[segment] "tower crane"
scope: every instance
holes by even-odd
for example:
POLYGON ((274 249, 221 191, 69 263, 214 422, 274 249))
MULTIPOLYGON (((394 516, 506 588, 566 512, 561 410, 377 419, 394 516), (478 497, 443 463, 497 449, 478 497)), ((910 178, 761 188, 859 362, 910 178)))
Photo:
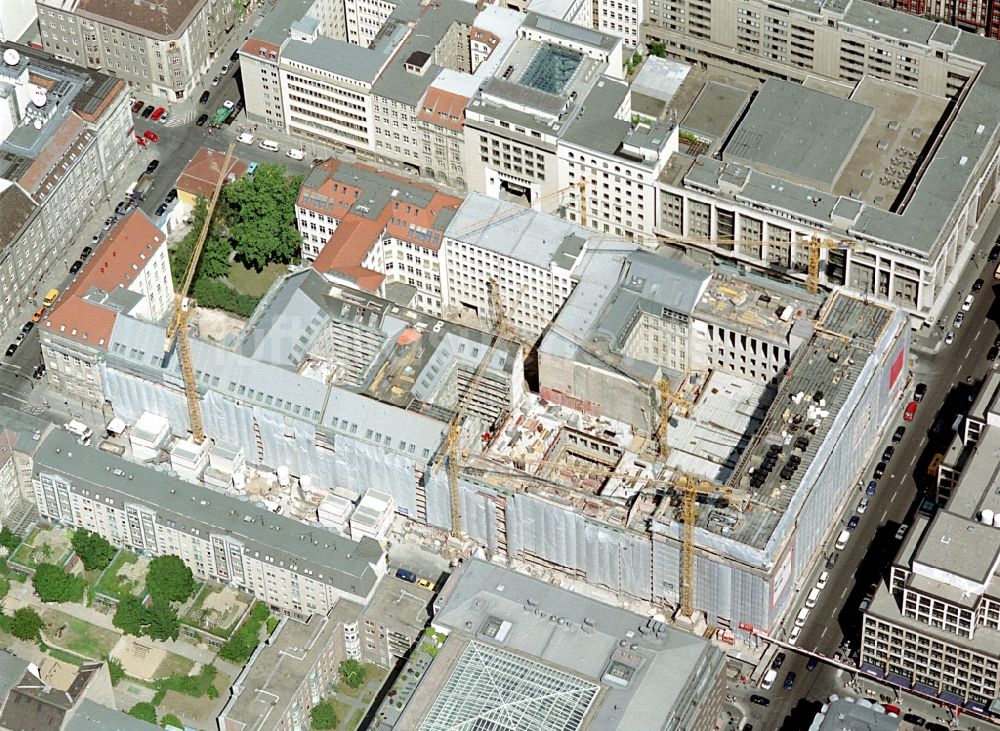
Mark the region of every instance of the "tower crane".
MULTIPOLYGON (((448 423, 445 441, 432 467, 432 473, 437 475, 443 462, 447 462, 447 473, 450 497, 453 535, 462 535, 461 514, 458 479, 459 461, 459 441, 461 434, 461 426, 472 397, 478 388, 501 341, 507 328, 507 319, 499 295, 499 284, 491 278, 488 283, 490 290, 490 299, 498 309, 495 314, 496 324, 490 346, 477 368, 448 423)), ((516 309, 525 289, 523 285, 513 308, 516 309)))
POLYGON ((199 445, 204 442, 205 436, 194 368, 192 363, 187 323, 188 315, 194 304, 189 297, 189 292, 208 233, 212 216, 228 172, 235 144, 231 143, 228 148, 221 168, 219 177, 207 206, 203 223, 189 261, 182 284, 175 296, 173 316, 167 329, 164 347, 164 362, 176 343, 189 415, 193 442, 199 445))

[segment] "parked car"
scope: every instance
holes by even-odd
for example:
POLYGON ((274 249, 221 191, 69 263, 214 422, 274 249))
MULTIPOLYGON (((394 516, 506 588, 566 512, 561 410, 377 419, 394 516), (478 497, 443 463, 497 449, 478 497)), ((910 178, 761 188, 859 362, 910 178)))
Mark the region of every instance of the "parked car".
POLYGON ((211 82, 212 87, 213 86, 217 86, 219 83, 220 77, 218 76, 214 76, 211 82))
POLYGON ((196 121, 196 126, 203 126, 207 122, 209 118, 209 114, 201 114, 196 121))
POLYGON ((115 216, 110 216, 105 219, 103 225, 103 229, 106 231, 112 227, 116 220, 115 216))
POLYGON ((259 166, 260 165, 256 162, 251 161, 247 168, 246 174, 251 175, 255 173, 259 166))
POLYGON ((775 670, 780 669, 786 658, 786 654, 783 652, 778 652, 775 656, 770 667, 775 670))
POLYGON ((866 598, 862 600, 859 606, 859 611, 862 612, 866 611, 870 605, 870 599, 866 598))
POLYGON ((92 236, 91 240, 91 244, 95 246, 100 242, 102 235, 102 233, 97 233, 92 236))
POLYGON ((206 104, 210 97, 210 91, 206 90, 202 92, 199 98, 199 104, 206 104))
POLYGON ((856 529, 859 523, 860 518, 856 515, 852 515, 846 526, 846 530, 852 531, 856 529))
POLYGON ((918 402, 914 401, 910 401, 904 411, 903 418, 904 421, 912 421, 918 408, 918 402))
POLYGON ((768 698, 755 694, 750 696, 750 702, 764 707, 768 706, 770 702, 768 698))
POLYGON ((971 288, 972 293, 978 293, 982 288, 984 284, 984 279, 976 279, 971 288))
POLYGON ((231 100, 227 99, 226 101, 225 99, 222 106, 226 108, 227 109, 231 109, 235 106, 235 102, 231 100))
POLYGON ((994 361, 1000 354, 1000 349, 996 346, 992 346, 988 351, 986 357, 988 361, 994 361))
POLYGON ((80 258, 85 261, 93 252, 93 248, 89 246, 85 246, 81 251, 80 258))
POLYGON ((150 130, 146 130, 143 135, 146 139, 152 142, 159 142, 159 136, 155 133, 150 130))
POLYGON ((33 377, 36 381, 40 379, 44 376, 46 369, 44 363, 40 363, 33 369, 33 377))
POLYGON ((888 463, 894 454, 895 448, 889 444, 884 450, 882 456, 881 461, 888 463))
POLYGON ((221 67, 220 71, 220 75, 223 76, 227 74, 229 70, 230 67, 228 63, 226 63, 221 67))
POLYGON ((82 260, 78 259, 71 264, 69 270, 69 274, 75 274, 82 268, 83 264, 82 260))
POLYGON ((930 430, 932 434, 938 434, 943 430, 944 426, 944 422, 940 419, 936 419, 933 423, 930 430))
POLYGON ((157 169, 159 165, 159 159, 154 159, 147 165, 146 172, 150 174, 157 169))
POLYGON ((955 336, 953 331, 949 331, 946 335, 944 341, 945 344, 948 345, 953 344, 955 336))
POLYGON ((909 525, 905 524, 901 524, 897 531, 895 535, 895 540, 902 540, 905 536, 908 530, 909 525))
POLYGON ((231 62, 235 62, 238 60, 239 56, 239 51, 237 50, 231 54, 230 59, 231 62))
POLYGON ((153 112, 151 116, 151 120, 155 121, 159 120, 166 112, 165 108, 161 107, 157 107, 153 112))
POLYGON ((988 261, 993 262, 1000 258, 1000 244, 993 246, 990 251, 988 257, 988 261))
POLYGON ((155 212, 155 216, 162 216, 166 211, 169 205, 165 203, 161 203, 157 208, 155 212))
POLYGON ((26 335, 34 328, 34 322, 28 321, 22 325, 21 332, 26 335))
POLYGON ((927 385, 924 383, 919 383, 915 386, 914 397, 914 401, 919 402, 923 400, 926 394, 927 390, 927 385))
POLYGON ((149 118, 154 111, 155 107, 152 105, 147 105, 143 110, 141 114, 142 118, 149 118))
POLYGON ((808 661, 806 667, 808 671, 813 671, 818 665, 819 660, 815 657, 811 656, 808 661))
POLYGON ((956 329, 960 328, 964 320, 964 312, 958 312, 955 317, 953 325, 956 329))
POLYGON ((826 569, 831 570, 834 568, 836 563, 839 558, 839 553, 832 553, 827 559, 825 566, 826 569))
POLYGON ((878 485, 877 480, 871 480, 868 484, 865 492, 867 496, 872 496, 876 494, 877 487, 878 485))
POLYGON ((18 347, 18 343, 11 343, 6 350, 5 356, 9 357, 12 356, 16 351, 18 347))
POLYGON ((784 681, 783 686, 785 690, 792 690, 796 676, 796 672, 788 672, 784 681))
POLYGON ((823 571, 819 576, 815 587, 821 590, 825 588, 829 580, 829 572, 823 571))
POLYGON ((902 439, 906 431, 906 427, 901 425, 902 426, 898 426, 893 435, 891 441, 894 443, 899 443, 902 439))
POLYGON ((430 581, 426 579, 420 578, 417 582, 418 585, 424 588, 429 590, 434 591, 436 588, 435 584, 430 581))
POLYGON ((46 313, 47 308, 44 306, 39 306, 35 312, 32 316, 32 322, 37 323, 43 318, 46 313))
POLYGON ((974 295, 970 294, 965 298, 961 307, 962 311, 969 311, 974 303, 974 295))
POLYGON ((885 471, 887 466, 885 462, 879 462, 876 466, 873 471, 873 478, 876 480, 881 479, 885 471))
POLYGON ((859 502, 856 511, 859 514, 864 514, 870 502, 868 498, 864 496, 859 502))
POLYGON ((407 569, 401 567, 396 570, 395 574, 396 578, 406 581, 410 583, 416 583, 417 579, 416 575, 411 571, 407 569))
POLYGON ((172 188, 167 194, 165 198, 164 202, 168 204, 176 200, 177 196, 177 192, 176 188, 172 188))
POLYGON ((140 100, 137 100, 132 104, 131 109, 132 113, 140 113, 144 106, 144 102, 140 100))
POLYGON ((903 721, 910 723, 918 727, 924 727, 927 720, 917 714, 907 713, 902 716, 903 721))

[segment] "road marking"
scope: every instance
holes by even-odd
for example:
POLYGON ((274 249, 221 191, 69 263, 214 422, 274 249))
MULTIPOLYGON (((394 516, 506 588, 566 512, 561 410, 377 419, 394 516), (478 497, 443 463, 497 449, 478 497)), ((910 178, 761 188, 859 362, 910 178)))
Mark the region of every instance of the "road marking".
POLYGON ((918 448, 922 448, 928 443, 929 439, 928 437, 924 437, 920 442, 918 446, 920 447, 918 448))
MULTIPOLYGON (((821 635, 821 639, 823 639, 828 629, 828 626, 824 626, 821 635)), ((835 612, 836 610, 831 611, 831 616, 835 616, 835 612)))
POLYGON ((974 337, 974 340, 978 340, 979 337, 982 331, 981 327, 980 330, 979 329, 974 337))
POLYGON ((917 457, 916 453, 912 458, 909 464, 910 467, 914 466, 917 457))
POLYGON ((887 511, 888 510, 884 511, 882 516, 880 520, 880 523, 884 522, 887 515, 887 511))
POLYGON ((890 502, 894 502, 896 495, 897 497, 897 492, 894 492, 892 495, 890 502))
POLYGON ((845 586, 841 593, 840 598, 844 598, 846 594, 848 591, 848 587, 845 586))

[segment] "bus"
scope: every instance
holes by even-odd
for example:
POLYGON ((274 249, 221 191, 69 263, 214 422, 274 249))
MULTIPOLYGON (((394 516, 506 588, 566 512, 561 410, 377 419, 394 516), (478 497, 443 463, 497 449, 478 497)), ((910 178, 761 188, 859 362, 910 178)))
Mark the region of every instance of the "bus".
POLYGON ((232 109, 223 106, 218 109, 212 119, 211 123, 218 126, 224 123, 232 113, 232 109))

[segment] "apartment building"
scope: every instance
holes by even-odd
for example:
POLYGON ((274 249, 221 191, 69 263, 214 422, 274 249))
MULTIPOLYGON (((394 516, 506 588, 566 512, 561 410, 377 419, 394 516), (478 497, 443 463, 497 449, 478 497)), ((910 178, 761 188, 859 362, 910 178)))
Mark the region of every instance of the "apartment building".
POLYGON ((198 88, 202 75, 223 46, 236 20, 237 6, 226 0, 181 0, 177 2, 159 2, 155 0, 138 0, 125 4, 111 0, 36 0, 41 42, 46 50, 65 62, 102 71, 127 82, 139 93, 170 102, 190 97, 198 88))
POLYGON ((394 668, 400 660, 406 657, 422 636, 431 618, 434 592, 423 587, 389 576, 382 581, 372 600, 357 619, 357 632, 361 658, 389 669, 394 668))
POLYGON ((54 428, 52 424, 32 415, 4 406, 0 410, 0 523, 21 536, 35 518, 35 501, 32 484, 32 459, 42 436, 54 428))
POLYGON ((35 23, 37 19, 34 0, 11 0, 0 6, 0 42, 17 42, 35 23))
POLYGON ((992 3, 974 0, 958 3, 939 0, 901 0, 893 5, 896 10, 956 26, 962 30, 995 39, 1000 38, 1000 9, 992 3))
POLYGON ((45 53, 27 47, 10 46, 0 64, 0 96, 8 102, 0 107, 0 177, 4 189, 0 191, 3 255, 0 264, 0 288, 3 292, 3 305, 0 309, 0 329, 27 320, 40 302, 37 291, 41 278, 53 268, 69 266, 66 250, 75 244, 74 236, 99 202, 108 200, 127 163, 137 154, 129 132, 132 125, 126 84, 107 75, 62 63, 45 53))
POLYGON ((1000 523, 995 485, 998 470, 995 455, 1000 439, 996 426, 1000 421, 1000 377, 992 372, 983 387, 982 394, 974 409, 981 417, 974 439, 965 434, 956 435, 949 453, 955 451, 961 456, 953 460, 953 484, 946 495, 939 496, 940 509, 929 508, 918 513, 891 565, 888 585, 879 585, 864 616, 861 652, 861 671, 936 698, 942 703, 983 713, 1000 694, 997 676, 1000 644, 1000 592, 997 581, 1000 562, 1000 523))
POLYGON ((151 322, 163 320, 173 307, 173 285, 165 236, 143 212, 137 210, 117 222, 55 306, 39 324, 39 334, 49 385, 65 396, 100 408, 104 403, 101 364, 110 345, 112 332, 117 315, 123 313, 151 322))
POLYGON ((801 243, 815 235, 829 243, 821 253, 821 279, 829 285, 843 285, 904 307, 918 326, 928 326, 950 314, 941 312, 955 266, 972 257, 972 234, 995 200, 1000 133, 988 109, 996 106, 998 50, 989 41, 962 31, 866 3, 827 2, 817 6, 763 2, 711 4, 693 0, 649 8, 642 30, 646 43, 662 43, 669 56, 750 79, 769 78, 741 118, 746 103, 732 90, 733 123, 712 126, 702 114, 712 107, 704 100, 676 110, 690 137, 686 156, 673 159, 658 183, 661 193, 659 233, 706 239, 702 247, 750 266, 777 267, 803 278, 809 249, 801 243), (808 77, 824 79, 826 84, 804 83, 808 77))
POLYGON ((302 532, 300 523, 233 497, 212 492, 110 454, 78 445, 73 435, 58 430, 48 435, 35 453, 33 482, 37 509, 44 519, 73 527, 84 527, 101 535, 115 545, 153 556, 177 554, 199 579, 234 585, 285 615, 302 618, 329 611, 343 599, 366 605, 387 570, 385 552, 372 540, 351 541, 333 533, 302 532))
POLYGON ((296 206, 296 220, 303 239, 302 257, 327 278, 383 295, 394 282, 416 288, 413 305, 422 312, 440 314, 442 306, 442 277, 441 250, 444 231, 461 203, 460 199, 441 193, 433 187, 362 165, 352 165, 329 159, 312 170, 301 188, 296 206))
POLYGON ((578 268, 586 251, 599 241, 593 233, 574 224, 520 205, 470 192, 445 231, 443 251, 443 282, 442 305, 448 312, 473 311, 484 321, 493 322, 497 315, 492 312, 490 287, 496 282, 508 323, 525 337, 533 340, 546 328, 572 291, 579 278, 578 268))
POLYGON ((627 49, 635 49, 639 47, 641 36, 641 24, 647 16, 647 10, 656 7, 657 0, 597 0, 594 4, 594 17, 596 21, 592 27, 602 32, 621 37, 627 49))

